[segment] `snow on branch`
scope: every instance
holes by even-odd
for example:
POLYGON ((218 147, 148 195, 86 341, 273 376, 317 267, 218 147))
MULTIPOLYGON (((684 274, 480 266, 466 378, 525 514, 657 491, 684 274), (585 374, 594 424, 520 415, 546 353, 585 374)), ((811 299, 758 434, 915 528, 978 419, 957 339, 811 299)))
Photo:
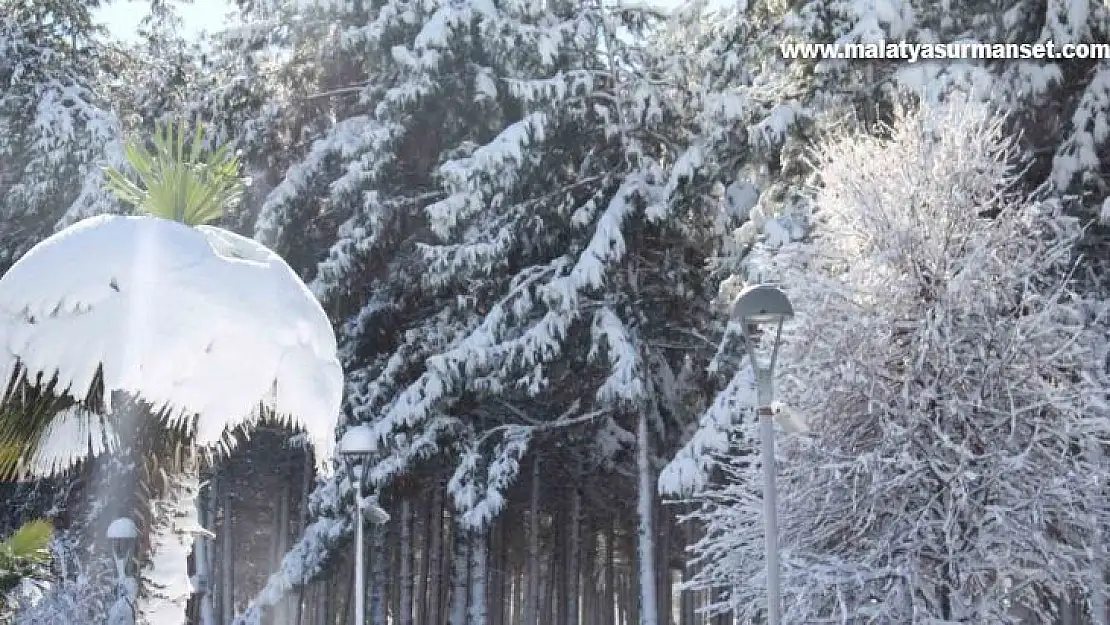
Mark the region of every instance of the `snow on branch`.
POLYGON ((551 307, 567 310, 577 309, 580 291, 602 287, 605 273, 610 265, 622 259, 626 250, 622 230, 625 219, 635 211, 637 200, 645 201, 650 205, 660 201, 661 194, 658 171, 648 170, 629 174, 597 220, 593 235, 568 275, 556 278, 543 288, 544 299, 551 307))
POLYGON ((489 143, 476 149, 471 155, 444 163, 439 169, 439 174, 452 193, 449 197, 432 204, 426 209, 430 219, 432 230, 438 235, 445 238, 459 225, 487 208, 487 203, 494 194, 515 188, 519 170, 525 164, 524 151, 533 144, 544 140, 547 118, 543 113, 535 112, 527 115, 519 121, 511 124, 489 143))
POLYGON ((365 148, 363 131, 372 123, 367 116, 353 116, 339 122, 323 138, 316 140, 308 154, 299 162, 289 168, 282 182, 269 193, 260 210, 255 229, 255 237, 264 244, 271 247, 277 247, 284 237, 284 225, 288 220, 293 201, 323 170, 328 158, 335 154, 357 154, 365 148))
POLYGON ((369 482, 379 487, 385 487, 396 477, 410 470, 417 462, 428 459, 440 450, 440 438, 446 438, 462 428, 462 421, 455 417, 438 414, 425 422, 415 435, 407 436, 402 445, 392 445, 388 454, 376 461, 370 472, 369 482))
POLYGON ((750 414, 756 405, 754 374, 749 362, 745 357, 745 366, 735 373, 726 388, 716 395, 712 405, 701 415, 697 429, 693 435, 661 472, 658 481, 660 494, 674 496, 687 496, 700 491, 708 484, 709 474, 717 465, 717 455, 727 452, 731 433, 735 424, 746 420, 744 414, 750 414))
POLYGON ((1101 169, 1099 151, 1104 149, 1105 144, 1110 135, 1110 117, 1106 114, 1110 107, 1110 62, 1102 61, 1093 77, 1084 91, 1070 121, 1070 134, 1059 146, 1053 160, 1051 181, 1059 190, 1065 190, 1080 176, 1085 172, 1096 172, 1101 169))
POLYGON ((262 625, 265 608, 275 605, 290 591, 311 582, 314 577, 322 571, 333 547, 351 533, 351 524, 345 519, 322 517, 312 522, 305 530, 298 542, 284 555, 279 570, 271 574, 262 590, 254 597, 243 612, 234 619, 231 625, 262 625))
MULTIPOLYGON (((424 372, 419 378, 396 395, 383 415, 374 421, 375 438, 383 442, 389 433, 399 429, 412 427, 427 418, 461 381, 465 373, 488 369, 504 361, 507 344, 498 345, 504 325, 515 314, 524 313, 531 305, 532 298, 526 296, 546 276, 561 270, 567 263, 562 259, 557 259, 547 265, 526 270, 523 279, 515 281, 510 290, 500 301, 494 304, 476 327, 451 344, 450 348, 427 358, 424 372), (526 302, 524 306, 519 305, 520 300, 526 302)), ((545 332, 558 331, 559 316, 549 312, 548 325, 536 324, 545 332)), ((533 339, 551 346, 550 339, 544 341, 537 335, 533 339)), ((519 339, 528 342, 526 336, 519 339)))
POLYGON ((503 494, 519 474, 520 461, 528 449, 532 428, 528 426, 507 426, 499 429, 500 439, 487 460, 480 448, 487 435, 470 444, 462 454, 455 471, 448 483, 447 489, 457 510, 461 512, 460 525, 471 530, 482 530, 501 512, 505 504, 503 494), (486 464, 483 479, 481 475, 481 464, 486 464))
POLYGON ((647 386, 644 380, 644 366, 634 339, 622 320, 609 307, 602 307, 595 313, 592 326, 593 343, 587 357, 588 361, 599 359, 604 345, 607 358, 612 367, 612 371, 599 388, 597 392, 597 399, 604 405, 614 405, 620 403, 628 405, 641 405, 648 400, 647 386))

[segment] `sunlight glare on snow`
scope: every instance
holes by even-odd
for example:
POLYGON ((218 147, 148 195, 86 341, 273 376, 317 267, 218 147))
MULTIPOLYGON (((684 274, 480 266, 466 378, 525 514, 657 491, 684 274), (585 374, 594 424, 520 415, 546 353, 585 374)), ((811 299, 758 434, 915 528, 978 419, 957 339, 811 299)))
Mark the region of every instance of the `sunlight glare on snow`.
POLYGON ((343 379, 330 322, 317 301, 280 257, 252 240, 216 228, 193 228, 171 221, 147 217, 100 216, 87 219, 39 243, 0 278, 0 346, 0 371, 9 371, 18 361, 31 375, 58 376, 58 386, 76 399, 84 399, 102 365, 106 400, 114 390, 142 398, 156 411, 167 410, 167 421, 193 427, 198 445, 215 445, 229 429, 258 420, 260 403, 293 426, 304 427, 316 450, 318 464, 327 471, 341 402, 343 379))

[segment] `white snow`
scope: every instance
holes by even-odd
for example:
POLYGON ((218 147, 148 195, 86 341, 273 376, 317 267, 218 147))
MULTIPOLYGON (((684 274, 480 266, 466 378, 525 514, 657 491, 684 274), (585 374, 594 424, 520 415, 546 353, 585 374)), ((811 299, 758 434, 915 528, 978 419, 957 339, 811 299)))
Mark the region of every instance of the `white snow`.
POLYGON ((103 453, 114 451, 118 445, 118 439, 114 430, 102 417, 74 405, 54 416, 36 447, 25 468, 31 475, 48 477, 64 472, 85 458, 98 456, 103 453))
POLYGON ((120 391, 146 401, 171 424, 186 424, 202 446, 216 444, 230 428, 255 422, 260 417, 259 404, 293 426, 305 429, 317 450, 317 463, 327 470, 341 401, 343 379, 330 322, 314 297, 280 257, 256 242, 217 228, 187 226, 160 218, 107 216, 88 218, 38 243, 0 279, 0 375, 7 377, 20 365, 28 378, 57 376, 57 388, 79 401, 87 396, 99 368, 103 370, 106 412, 111 410, 111 391, 120 391))
POLYGON ((756 402, 754 373, 748 361, 744 358, 744 365, 733 377, 726 388, 716 396, 713 403, 701 417, 698 427, 694 434, 660 473, 658 480, 659 493, 666 495, 686 495, 698 492, 707 485, 711 471, 717 464, 719 455, 727 452, 732 425, 743 420, 745 413, 751 415, 756 402))
POLYGON ((366 425, 357 425, 347 429, 340 441, 338 451, 342 454, 359 454, 372 452, 376 447, 373 431, 366 425))
POLYGON ((128 518, 116 518, 109 526, 106 532, 106 538, 111 539, 133 539, 138 537, 138 531, 134 522, 128 518))
POLYGON ((199 488, 199 480, 194 470, 172 477, 169 496, 152 502, 153 525, 150 538, 150 559, 143 564, 140 575, 145 592, 135 604, 142 625, 167 625, 186 622, 186 607, 194 589, 188 571, 189 560, 196 534, 192 529, 198 525, 196 499, 199 488))

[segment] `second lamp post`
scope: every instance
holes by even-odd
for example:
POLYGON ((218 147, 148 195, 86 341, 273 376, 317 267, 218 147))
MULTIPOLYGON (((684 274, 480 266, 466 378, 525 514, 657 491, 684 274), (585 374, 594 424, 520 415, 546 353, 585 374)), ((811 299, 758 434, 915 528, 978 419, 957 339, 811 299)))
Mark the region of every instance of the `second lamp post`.
POLYGON ((365 625, 365 597, 366 591, 364 569, 364 521, 368 519, 375 524, 386 523, 390 518, 387 512, 378 506, 373 499, 364 496, 363 490, 366 484, 373 454, 375 449, 373 433, 368 425, 362 424, 348 428, 339 442, 339 452, 345 463, 354 490, 356 514, 355 525, 355 573, 354 578, 355 610, 355 624, 365 625))
POLYGON ((732 311, 732 319, 740 323, 757 386, 758 411, 761 429, 762 462, 764 474, 764 504, 768 608, 768 625, 780 625, 781 604, 779 580, 780 572, 778 547, 777 500, 775 477, 775 448, 772 403, 773 399, 773 374, 784 321, 794 316, 791 304, 782 291, 770 285, 756 285, 742 291, 732 311), (770 344, 760 344, 765 338, 770 338, 770 344))

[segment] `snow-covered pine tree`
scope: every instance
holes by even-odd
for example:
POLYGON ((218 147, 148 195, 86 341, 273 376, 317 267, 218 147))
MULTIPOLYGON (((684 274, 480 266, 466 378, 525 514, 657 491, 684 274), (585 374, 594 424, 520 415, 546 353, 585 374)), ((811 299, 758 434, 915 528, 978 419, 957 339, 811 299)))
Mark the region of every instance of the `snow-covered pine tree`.
POLYGON ((105 45, 93 23, 90 10, 99 3, 87 0, 2 0, 0 8, 0 100, 0 268, 6 267, 60 224, 66 224, 82 216, 113 210, 119 205, 102 187, 101 166, 121 164, 120 123, 97 88, 104 73, 100 63, 105 56, 105 45))
MULTIPOLYGON (((660 443, 672 441, 687 416, 698 350, 712 349, 701 337, 708 299, 699 271, 712 247, 706 198, 686 193, 701 151, 684 151, 683 121, 666 78, 650 74, 649 57, 628 33, 653 18, 642 11, 619 11, 579 3, 483 5, 436 3, 420 5, 373 4, 368 24, 338 27, 330 46, 359 66, 347 85, 330 87, 335 120, 265 200, 256 234, 283 249, 301 239, 306 227, 336 240, 315 273, 313 286, 342 324, 352 417, 375 424, 384 455, 373 475, 381 486, 444 449, 458 450, 450 495, 462 528, 481 532, 500 511, 532 435, 552 436, 563 427, 598 437, 580 435, 581 456, 623 462, 641 413, 649 420, 643 444, 651 446, 644 469, 651 474, 660 443)), ((304 581, 284 574, 270 588, 304 581)))
MULTIPOLYGON (((1085 587, 1094 532, 1108 504, 1091 487, 1106 480, 1106 468, 1088 452, 1110 433, 1103 394, 1105 341, 1091 323, 1106 307, 1076 294, 1070 275, 1079 228, 1053 205, 1032 203, 1014 190, 1021 174, 1019 151, 1001 119, 985 107, 952 96, 949 103, 902 114, 887 137, 839 136, 824 145, 816 159, 822 183, 815 191, 817 226, 812 243, 796 244, 774 256, 765 270, 784 281, 799 317, 784 332, 778 392, 782 401, 808 420, 809 433, 782 438, 779 489, 786 622, 865 619, 881 622, 1052 622, 1055 607, 1073 586, 1085 587)), ((733 461, 728 482, 697 497, 708 535, 695 548, 704 567, 696 582, 729 590, 716 608, 754 619, 763 611, 763 561, 757 464, 733 461)), ((742 438, 755 441, 755 432, 740 428, 742 438)))

